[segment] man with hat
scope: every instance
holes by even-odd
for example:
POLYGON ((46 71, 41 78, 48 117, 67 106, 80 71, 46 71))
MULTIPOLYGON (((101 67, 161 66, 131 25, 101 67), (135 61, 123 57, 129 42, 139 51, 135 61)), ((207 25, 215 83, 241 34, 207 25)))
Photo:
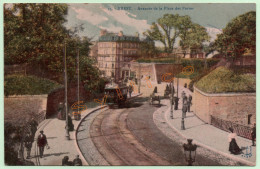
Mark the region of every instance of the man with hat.
POLYGON ((40 134, 37 139, 37 144, 39 148, 40 156, 41 159, 43 157, 44 149, 45 146, 48 145, 47 138, 45 134, 43 134, 43 129, 42 131, 41 129, 40 134))

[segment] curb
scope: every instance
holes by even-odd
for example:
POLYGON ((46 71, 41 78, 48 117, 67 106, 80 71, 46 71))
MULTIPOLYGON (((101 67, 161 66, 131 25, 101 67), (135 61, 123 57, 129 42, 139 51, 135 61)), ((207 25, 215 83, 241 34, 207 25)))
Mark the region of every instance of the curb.
MULTIPOLYGON (((211 147, 208 146, 194 139, 193 138, 193 143, 195 143, 201 147, 205 147, 204 148, 214 152, 218 154, 220 154, 224 156, 237 162, 239 162, 248 166, 256 166, 256 164, 252 162, 250 162, 240 158, 232 156, 228 154, 211 147)), ((186 140, 189 138, 187 137, 183 134, 177 129, 174 126, 170 125, 170 123, 169 119, 166 117, 167 113, 165 113, 170 111, 170 108, 169 107, 166 111, 165 110, 164 117, 169 126, 175 131, 182 137, 186 140)), ((184 141, 183 143, 185 143, 184 141)))
POLYGON ((76 144, 76 148, 81 158, 84 162, 82 162, 87 164, 87 166, 90 166, 88 162, 87 162, 80 149, 78 145, 77 138, 77 132, 79 128, 79 127, 84 119, 88 117, 87 116, 95 112, 96 111, 107 107, 107 105, 103 105, 105 106, 102 106, 95 108, 91 111, 86 114, 81 120, 78 124, 75 131, 75 139, 74 143, 76 144))

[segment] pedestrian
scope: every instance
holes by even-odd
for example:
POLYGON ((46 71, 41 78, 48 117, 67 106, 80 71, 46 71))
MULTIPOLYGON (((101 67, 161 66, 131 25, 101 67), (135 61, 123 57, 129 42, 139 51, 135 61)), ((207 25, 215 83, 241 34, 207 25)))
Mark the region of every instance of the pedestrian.
POLYGON ((82 166, 82 162, 80 158, 79 159, 79 155, 76 155, 76 157, 73 161, 73 165, 76 166, 82 166))
POLYGON ((44 157, 43 156, 44 151, 44 147, 47 145, 48 146, 47 138, 45 134, 42 133, 44 133, 43 130, 41 130, 39 135, 37 139, 37 146, 38 144, 40 154, 40 158, 44 157))
POLYGON ((251 133, 252 145, 253 146, 255 146, 256 132, 256 123, 254 123, 253 126, 251 133))
POLYGON ((62 166, 73 166, 73 162, 69 161, 69 157, 68 156, 64 156, 64 158, 62 160, 62 166))
POLYGON ((73 125, 72 119, 70 115, 68 115, 68 123, 69 131, 74 131, 74 123, 73 125))
POLYGON ((186 111, 190 112, 190 108, 192 104, 191 99, 192 101, 192 96, 190 94, 189 97, 187 100, 187 106, 188 110, 186 111))
POLYGON ((229 146, 229 150, 231 154, 235 154, 236 155, 241 153, 241 150, 237 144, 236 139, 237 134, 235 133, 233 128, 231 127, 229 128, 230 134, 228 136, 229 146))
POLYGON ((182 117, 185 118, 186 118, 186 113, 188 109, 188 101, 186 95, 183 99, 183 103, 182 112, 182 117))
POLYGON ((35 136, 35 134, 37 130, 38 124, 34 118, 31 118, 31 119, 30 123, 29 123, 32 136, 33 139, 35 136))
POLYGON ((131 98, 131 94, 133 91, 133 86, 131 85, 129 85, 129 95, 131 98))
POLYGON ((27 155, 26 159, 27 158, 28 159, 32 157, 30 155, 32 146, 33 140, 33 138, 30 132, 27 132, 27 133, 24 140, 24 145, 26 149, 27 155))
POLYGON ((65 120, 65 118, 64 113, 65 115, 64 110, 64 105, 61 101, 58 106, 58 113, 57 118, 61 120, 65 120))
POLYGON ((182 90, 182 94, 181 94, 183 102, 184 102, 184 97, 185 99, 186 93, 183 91, 182 90))

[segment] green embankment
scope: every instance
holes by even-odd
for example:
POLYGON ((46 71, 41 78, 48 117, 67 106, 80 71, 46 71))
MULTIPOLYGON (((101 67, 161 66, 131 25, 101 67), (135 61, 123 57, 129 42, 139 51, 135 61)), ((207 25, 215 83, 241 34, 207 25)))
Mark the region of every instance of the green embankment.
POLYGON ((256 78, 254 75, 250 74, 236 74, 235 72, 224 67, 218 67, 218 68, 211 72, 207 75, 200 79, 195 85, 197 88, 205 92, 210 93, 217 93, 236 92, 255 92, 256 90, 256 78))
POLYGON ((4 89, 5 95, 34 95, 47 94, 51 91, 62 86, 56 82, 47 79, 41 78, 39 78, 35 76, 15 75, 6 75, 4 79, 4 89))

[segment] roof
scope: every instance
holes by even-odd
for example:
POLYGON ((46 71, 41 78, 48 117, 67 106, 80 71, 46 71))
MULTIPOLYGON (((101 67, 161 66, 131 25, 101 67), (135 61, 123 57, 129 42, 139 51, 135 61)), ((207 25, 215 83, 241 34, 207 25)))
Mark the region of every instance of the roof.
POLYGON ((99 37, 98 41, 101 42, 116 42, 121 41, 140 42, 140 41, 139 37, 133 36, 125 36, 127 35, 118 36, 117 34, 113 33, 106 33, 106 34, 99 37))

